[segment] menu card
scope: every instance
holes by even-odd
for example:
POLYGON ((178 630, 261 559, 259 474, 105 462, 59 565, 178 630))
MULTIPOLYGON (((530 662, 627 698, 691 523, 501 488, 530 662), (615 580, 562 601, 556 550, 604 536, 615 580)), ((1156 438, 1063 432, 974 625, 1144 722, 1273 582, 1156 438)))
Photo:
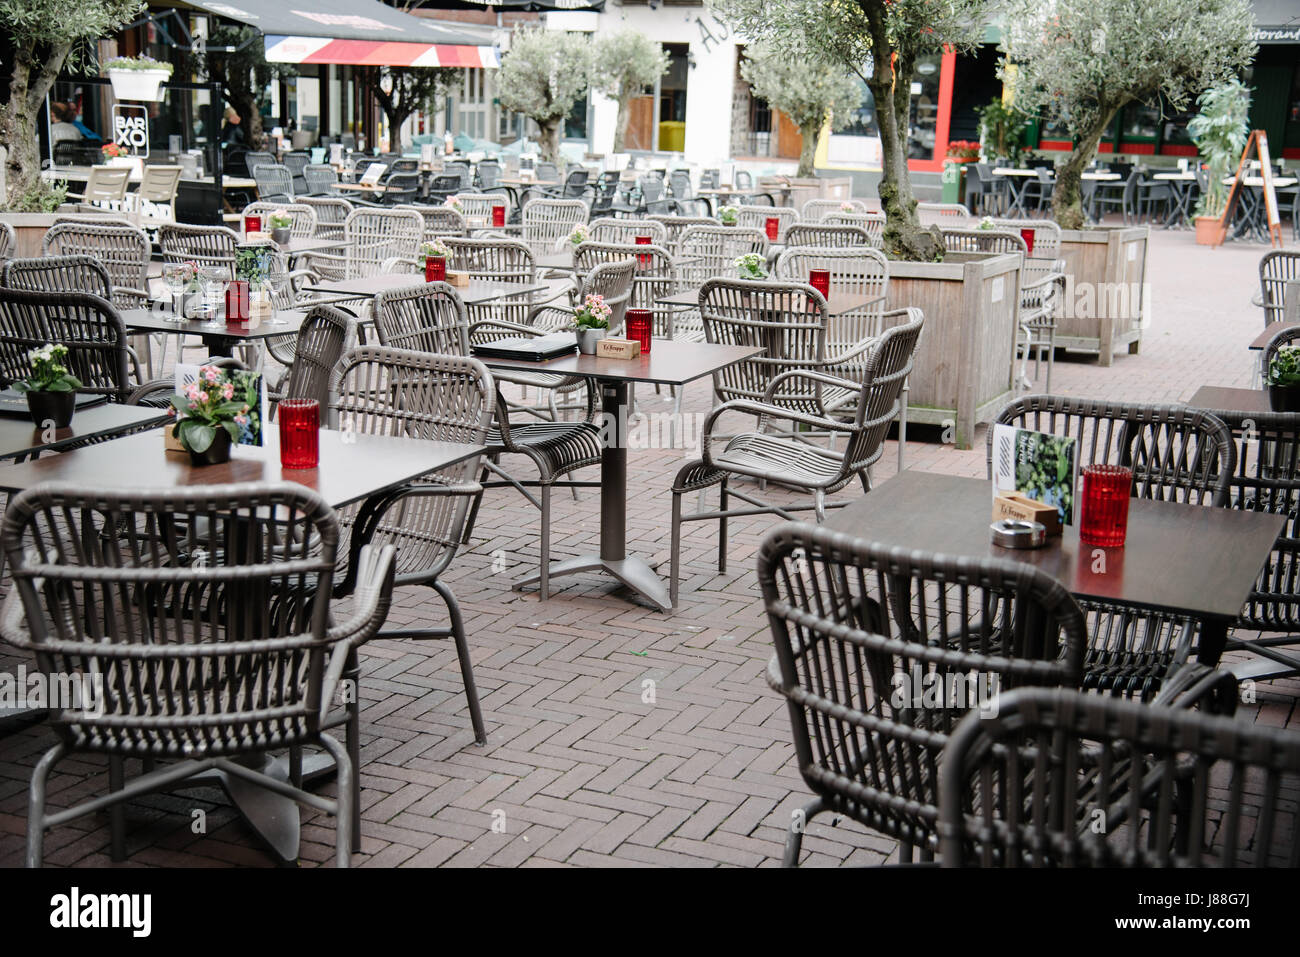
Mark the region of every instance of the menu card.
POLYGON ((993 439, 993 497, 1005 492, 1017 491, 1034 500, 1057 508, 1062 525, 1073 525, 1078 483, 1078 452, 1076 439, 1018 428, 1008 425, 995 425, 993 439))

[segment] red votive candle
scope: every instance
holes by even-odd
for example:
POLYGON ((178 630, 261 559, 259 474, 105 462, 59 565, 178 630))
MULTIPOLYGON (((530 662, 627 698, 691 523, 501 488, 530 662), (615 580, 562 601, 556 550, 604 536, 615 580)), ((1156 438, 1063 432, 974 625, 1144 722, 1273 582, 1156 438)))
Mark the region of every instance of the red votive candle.
POLYGON ((1027 254, 1032 256, 1034 249, 1034 243, 1036 231, 1033 227, 1020 229, 1019 232, 1027 247, 1027 254))
POLYGON ((246 322, 250 315, 250 283, 245 280, 233 280, 226 283, 224 292, 225 298, 225 316, 227 322, 246 322))
POLYGON ((312 469, 319 466, 319 402, 315 399, 284 399, 278 405, 277 410, 280 438, 281 465, 286 469, 312 469))
POLYGON ((640 342, 642 354, 650 353, 651 348, 652 316, 650 309, 631 308, 626 311, 625 322, 627 338, 640 342))
POLYGON ((1093 465, 1083 468, 1082 504, 1080 531, 1080 541, 1087 545, 1105 547, 1118 547, 1125 544, 1128 512, 1133 482, 1133 471, 1128 467, 1109 465, 1093 465))
POLYGON ((505 215, 506 211, 504 205, 494 205, 491 210, 491 218, 492 226, 497 227, 503 227, 505 224, 505 215))
MULTIPOLYGON (((640 245, 652 245, 653 236, 643 236, 639 235, 634 237, 635 244, 640 245)), ((638 266, 645 267, 649 265, 651 257, 648 255, 637 255, 638 266)))
POLYGON ((250 215, 244 217, 245 236, 252 233, 262 232, 262 219, 260 215, 250 215))
POLYGON ((446 279, 446 261, 444 256, 427 256, 425 264, 425 274, 426 282, 444 282, 446 279))
POLYGON ((779 217, 767 217, 765 221, 765 228, 768 239, 773 242, 777 242, 779 231, 779 217))
POLYGON ((825 298, 829 298, 830 290, 830 271, 827 269, 811 269, 809 275, 809 284, 820 293, 825 298))

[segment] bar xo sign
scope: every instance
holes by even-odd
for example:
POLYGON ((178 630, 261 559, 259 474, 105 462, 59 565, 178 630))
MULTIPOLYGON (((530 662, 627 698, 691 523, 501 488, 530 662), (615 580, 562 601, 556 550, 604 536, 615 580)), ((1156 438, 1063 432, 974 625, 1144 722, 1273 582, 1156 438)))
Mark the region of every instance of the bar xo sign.
POLYGON ((133 104, 115 103, 112 108, 112 115, 114 142, 129 154, 144 157, 149 156, 149 129, 147 107, 133 104))

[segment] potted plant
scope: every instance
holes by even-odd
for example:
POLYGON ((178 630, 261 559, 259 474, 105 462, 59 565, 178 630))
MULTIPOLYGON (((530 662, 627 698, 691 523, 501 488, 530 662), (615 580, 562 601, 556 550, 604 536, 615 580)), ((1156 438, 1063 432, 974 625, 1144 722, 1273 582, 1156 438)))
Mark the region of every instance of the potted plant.
POLYGON ((288 211, 280 209, 271 213, 269 217, 269 223, 271 227, 273 241, 279 245, 287 245, 291 239, 292 218, 288 211))
POLYGON ((577 224, 568 237, 569 242, 575 247, 590 239, 590 232, 588 228, 585 224, 577 224))
POLYGON ((1187 131, 1207 166, 1206 184, 1195 209, 1196 243, 1207 245, 1219 245, 1223 240, 1223 229, 1220 224, 1227 201, 1228 188, 1222 181, 1232 173, 1232 166, 1241 156, 1248 136, 1249 90, 1235 77, 1207 90, 1196 100, 1201 111, 1187 123, 1187 131))
POLYGON ((607 336, 612 309, 604 300, 604 296, 597 294, 588 294, 581 305, 575 310, 573 322, 576 333, 579 353, 594 355, 599 341, 607 336))
POLYGON ((735 259, 733 264, 737 267, 740 279, 755 280, 764 280, 768 278, 765 268, 765 261, 762 255, 755 253, 747 253, 735 259))
POLYGON ((120 100, 145 101, 160 101, 159 85, 170 78, 173 72, 173 65, 142 55, 135 57, 118 57, 108 60, 104 65, 104 71, 110 80, 116 98, 120 100))
POLYGON ((459 214, 463 215, 464 211, 462 203, 454 196, 449 196, 445 199, 444 204, 447 208, 451 209, 459 214))
POLYGON ((421 253, 425 258, 425 282, 446 282, 446 264, 447 258, 450 254, 450 249, 441 238, 421 244, 421 253))
MULTIPOLYGON (((269 276, 272 265, 272 251, 268 246, 262 245, 240 246, 236 252, 235 265, 235 283, 247 283, 247 293, 250 306, 250 314, 262 314, 269 310, 270 302, 270 291, 269 276)), ((242 288, 238 294, 244 295, 242 288)))
POLYGON ((1270 406, 1274 412, 1300 412, 1300 346, 1281 346, 1270 362, 1267 377, 1267 384, 1270 406))
POLYGON ((171 431, 189 454, 193 465, 201 467, 230 461, 232 445, 244 434, 260 427, 248 399, 247 390, 241 390, 230 374, 213 366, 200 367, 198 378, 185 386, 183 394, 172 395, 171 412, 178 417, 171 431))
POLYGON ((51 420, 55 428, 63 428, 69 425, 75 409, 75 396, 82 383, 70 373, 65 364, 69 350, 62 344, 48 344, 28 352, 28 360, 33 370, 27 378, 12 383, 15 390, 26 394, 28 406, 33 422, 39 427, 47 427, 51 420))
POLYGON ((718 211, 718 219, 723 226, 736 226, 738 217, 738 211, 737 207, 730 205, 724 205, 718 211))

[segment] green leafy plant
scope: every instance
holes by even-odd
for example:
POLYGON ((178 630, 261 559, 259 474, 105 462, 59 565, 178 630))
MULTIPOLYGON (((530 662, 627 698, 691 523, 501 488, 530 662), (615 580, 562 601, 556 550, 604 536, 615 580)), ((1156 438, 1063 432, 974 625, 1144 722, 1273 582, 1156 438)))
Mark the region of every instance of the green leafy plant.
POLYGON ((269 223, 272 228, 291 228, 293 222, 292 217, 286 210, 278 210, 273 212, 269 216, 269 223))
POLYGON ((239 371, 227 372, 212 366, 200 367, 197 380, 186 385, 183 393, 171 396, 172 413, 178 416, 172 433, 188 450, 198 453, 206 452, 215 440, 218 429, 224 429, 235 443, 247 436, 254 438, 260 433, 259 399, 258 394, 260 375, 239 371))
POLYGON ((50 392, 61 393, 74 392, 82 386, 81 381, 70 373, 65 364, 68 354, 68 348, 62 344, 47 343, 42 347, 29 351, 28 356, 32 371, 28 378, 13 382, 13 388, 20 393, 35 392, 50 392))
POLYGON ((501 106, 531 118, 538 126, 538 141, 542 158, 554 162, 559 159, 560 143, 565 121, 577 101, 587 92, 591 70, 592 44, 589 36, 555 30, 520 28, 512 34, 508 50, 496 75, 497 93, 501 106))
POLYGON ((1269 365, 1267 385, 1289 387, 1300 386, 1300 346, 1281 346, 1269 365))
POLYGON ((997 225, 991 217, 986 216, 981 219, 976 228, 979 230, 992 230, 997 228, 997 225))
POLYGON ((1073 501, 1075 492, 1073 484, 1075 441, 1070 438, 1038 433, 1021 433, 1018 438, 1022 445, 1017 458, 1016 488, 1038 502, 1058 508, 1062 521, 1067 524, 1071 522, 1073 501))
POLYGON ((450 249, 441 238, 432 241, 423 243, 420 248, 421 255, 427 258, 432 257, 438 258, 440 257, 444 258, 450 255, 451 251, 450 249))
POLYGON ((720 222, 726 225, 733 225, 737 222, 738 214, 738 208, 730 205, 724 205, 718 211, 718 218, 720 222))
POLYGON ((170 75, 174 72, 174 68, 171 63, 157 60, 146 55, 141 55, 134 57, 116 57, 108 60, 102 66, 104 72, 123 71, 162 71, 170 75))
POLYGON ((1201 111, 1187 123, 1188 133, 1207 165, 1207 182, 1196 208, 1196 216, 1217 218, 1222 216, 1227 200, 1228 187, 1222 181, 1231 174, 1233 165, 1241 156, 1248 137, 1249 91, 1236 76, 1203 92, 1196 102, 1201 111))
POLYGON ((603 295, 597 294, 588 294, 581 305, 575 311, 573 321, 575 327, 579 329, 609 329, 609 320, 612 315, 612 309, 605 301, 603 295))
POLYGON ((259 284, 267 282, 272 266, 272 253, 269 247, 263 246, 248 246, 240 248, 236 253, 235 266, 235 274, 237 279, 259 284))
POLYGON ((592 54, 591 79, 593 88, 618 102, 613 151, 617 153, 623 152, 630 118, 630 104, 632 99, 643 94, 669 69, 669 59, 661 44, 635 31, 629 30, 615 33, 597 35, 592 54))
POLYGON ((575 246, 588 241, 590 237, 590 232, 587 226, 582 224, 577 224, 568 237, 570 242, 575 246))
POLYGON ((748 253, 736 258, 734 262, 741 279, 762 280, 767 278, 764 258, 758 253, 748 253))
POLYGON ((49 182, 40 177, 29 182, 27 188, 14 194, 8 209, 14 212, 25 212, 48 213, 56 211, 66 200, 67 188, 66 181, 49 182))
POLYGON ((1000 96, 994 98, 982 107, 976 108, 980 130, 986 149, 999 158, 1004 158, 1014 166, 1018 166, 1023 162, 1025 151, 1025 134, 1028 127, 1028 116, 1005 104, 1000 96))

